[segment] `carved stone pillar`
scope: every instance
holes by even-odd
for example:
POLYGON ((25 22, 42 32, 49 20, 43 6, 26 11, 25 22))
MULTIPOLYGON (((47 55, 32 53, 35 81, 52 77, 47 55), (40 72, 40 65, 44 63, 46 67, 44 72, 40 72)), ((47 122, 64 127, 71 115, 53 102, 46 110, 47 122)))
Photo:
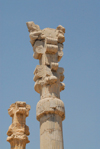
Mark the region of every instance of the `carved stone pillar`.
POLYGON ((29 128, 26 124, 26 118, 29 114, 30 106, 28 105, 24 102, 19 102, 19 101, 11 105, 9 109, 8 110, 9 115, 12 117, 12 123, 9 128, 7 134, 8 135, 7 140, 10 144, 11 145, 11 149, 25 149, 26 143, 27 143, 31 142, 29 141, 27 135, 31 134, 29 132, 29 128))
POLYGON ((40 100, 37 104, 36 111, 36 116, 38 121, 40 121, 40 149, 63 149, 63 141, 62 126, 62 122, 65 118, 65 110, 63 102, 60 99, 60 91, 64 90, 65 86, 66 85, 62 82, 64 79, 64 70, 61 66, 60 68, 58 62, 59 62, 63 55, 63 43, 65 40, 64 34, 65 32, 65 28, 60 25, 55 29, 47 28, 41 30, 38 25, 35 25, 34 22, 27 22, 28 31, 30 32, 30 41, 32 45, 34 53, 33 56, 34 58, 39 60, 40 65, 37 65, 35 70, 34 73, 34 79, 35 83, 34 87, 35 91, 39 93, 40 95, 40 100))

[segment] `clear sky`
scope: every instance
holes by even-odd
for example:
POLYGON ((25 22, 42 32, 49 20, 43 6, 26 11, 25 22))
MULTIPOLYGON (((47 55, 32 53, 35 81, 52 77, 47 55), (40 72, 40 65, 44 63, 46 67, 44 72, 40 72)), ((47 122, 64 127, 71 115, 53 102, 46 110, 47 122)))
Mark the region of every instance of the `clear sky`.
POLYGON ((36 105, 40 98, 38 92, 37 94, 34 90, 33 71, 38 64, 38 60, 33 59, 33 51, 30 42, 28 30, 26 26, 26 21, 34 21, 34 23, 39 25, 41 29, 48 27, 52 28, 56 28, 59 24, 66 28, 64 48, 64 55, 59 64, 59 65, 65 69, 64 76, 65 74, 65 78, 64 82, 66 86, 65 90, 61 94, 61 98, 65 104, 66 114, 66 118, 63 122, 63 127, 64 149, 100 149, 100 0, 33 0, 0 0, 0 149, 10 149, 10 144, 6 140, 7 136, 6 133, 8 129, 12 122, 11 117, 9 116, 7 111, 11 104, 17 101, 26 101, 27 104, 31 105, 30 115, 26 120, 26 124, 28 125, 30 130, 30 134, 29 138, 30 142, 26 147, 28 149, 39 149, 40 144, 39 131, 39 123, 36 119, 36 105))

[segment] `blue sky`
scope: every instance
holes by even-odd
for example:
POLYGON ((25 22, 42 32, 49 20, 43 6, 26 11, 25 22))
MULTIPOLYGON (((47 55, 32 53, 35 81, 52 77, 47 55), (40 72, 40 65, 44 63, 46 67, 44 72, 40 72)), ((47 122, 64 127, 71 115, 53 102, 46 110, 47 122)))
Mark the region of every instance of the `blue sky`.
POLYGON ((12 122, 11 118, 8 114, 7 110, 11 104, 17 101, 26 101, 26 103, 31 105, 30 115, 26 120, 26 124, 28 125, 30 130, 30 135, 29 137, 30 143, 25 147, 30 149, 34 148, 39 149, 39 123, 36 119, 36 105, 40 98, 38 92, 37 94, 34 90, 33 71, 38 64, 38 60, 33 59, 33 51, 30 42, 28 30, 26 26, 26 21, 34 21, 34 23, 39 25, 41 29, 48 27, 55 28, 59 25, 64 26, 66 30, 65 37, 64 50, 64 55, 59 64, 59 65, 65 69, 64 76, 65 74, 65 78, 64 82, 66 86, 65 90, 61 92, 61 98, 65 105, 66 114, 66 118, 63 122, 63 127, 64 149, 100 149, 100 0, 60 0, 50 0, 52 1, 44 0, 26 0, 16 1, 0 0, 0 114, 0 148, 10 148, 10 144, 6 140, 7 137, 6 133, 9 127, 12 122))

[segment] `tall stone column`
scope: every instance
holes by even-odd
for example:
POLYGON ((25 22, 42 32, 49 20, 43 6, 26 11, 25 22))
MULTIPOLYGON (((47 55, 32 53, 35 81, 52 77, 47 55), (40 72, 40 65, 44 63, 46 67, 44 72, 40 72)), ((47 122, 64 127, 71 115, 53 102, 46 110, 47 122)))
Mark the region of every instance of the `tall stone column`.
POLYGON ((29 132, 29 128, 26 124, 26 118, 29 114, 30 106, 28 105, 24 102, 19 102, 19 101, 11 105, 9 109, 8 110, 9 115, 12 117, 12 123, 9 128, 7 134, 8 135, 7 140, 10 144, 11 145, 11 149, 25 149, 26 143, 27 143, 31 142, 29 141, 27 135, 31 134, 29 132))
POLYGON ((32 45, 34 53, 33 56, 34 58, 39 60, 39 65, 37 65, 35 70, 34 73, 34 79, 35 83, 34 88, 36 92, 40 94, 40 100, 37 104, 36 111, 36 116, 38 121, 40 121, 40 149, 63 149, 63 139, 62 126, 62 122, 65 118, 65 111, 64 104, 60 99, 60 92, 65 89, 65 85, 62 81, 64 80, 64 70, 61 66, 60 68, 58 62, 59 62, 63 55, 63 43, 65 40, 64 34, 65 32, 65 28, 60 25, 55 29, 47 28, 41 30, 38 25, 34 24, 34 22, 27 22, 28 31, 30 32, 30 41, 32 45))

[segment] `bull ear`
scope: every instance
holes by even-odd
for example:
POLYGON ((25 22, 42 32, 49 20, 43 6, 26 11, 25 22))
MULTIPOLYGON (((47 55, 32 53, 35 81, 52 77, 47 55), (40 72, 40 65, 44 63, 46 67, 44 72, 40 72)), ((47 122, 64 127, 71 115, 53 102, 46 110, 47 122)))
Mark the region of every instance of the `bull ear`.
POLYGON ((28 22, 26 22, 27 27, 29 32, 37 30, 41 30, 39 29, 41 28, 32 21, 28 22))
POLYGON ((55 29, 60 30, 64 33, 65 33, 65 28, 62 26, 60 25, 55 29))
POLYGON ((29 30, 31 30, 34 25, 35 27, 35 23, 32 21, 28 22, 26 22, 27 27, 29 32, 31 31, 29 30))
POLYGON ((31 108, 31 106, 27 104, 26 107, 28 110, 28 112, 31 108))

